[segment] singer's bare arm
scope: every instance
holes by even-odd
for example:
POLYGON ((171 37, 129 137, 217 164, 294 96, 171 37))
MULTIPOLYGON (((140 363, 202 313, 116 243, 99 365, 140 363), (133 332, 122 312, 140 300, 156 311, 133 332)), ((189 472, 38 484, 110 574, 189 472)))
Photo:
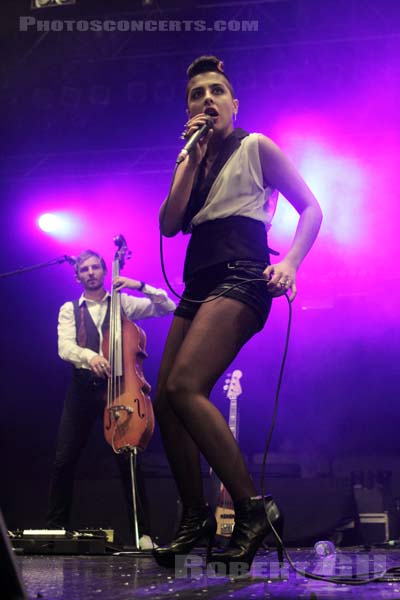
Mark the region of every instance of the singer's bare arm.
MULTIPOLYGON (((198 167, 207 149, 208 143, 214 130, 210 130, 196 145, 190 153, 179 165, 176 170, 175 177, 169 198, 163 202, 159 214, 160 229, 162 234, 167 237, 175 236, 181 229, 184 215, 189 199, 198 167)), ((189 138, 200 126, 204 124, 208 117, 204 113, 200 113, 188 121, 187 128, 189 138)))
POLYGON ((270 266, 264 271, 270 290, 275 295, 281 295, 287 291, 278 284, 282 281, 288 282, 292 292, 292 301, 297 293, 296 280, 296 273, 302 261, 311 248, 317 236, 322 220, 322 212, 315 197, 291 162, 282 152, 277 145, 264 135, 259 136, 259 152, 265 185, 268 185, 280 191, 284 197, 288 200, 299 214, 299 219, 293 241, 285 257, 279 262, 270 266))
POLYGON ((192 164, 187 158, 177 167, 174 183, 169 197, 163 203, 160 209, 159 218, 161 232, 164 236, 169 237, 175 236, 182 228, 182 223, 185 212, 190 196, 194 180, 198 166, 192 164))

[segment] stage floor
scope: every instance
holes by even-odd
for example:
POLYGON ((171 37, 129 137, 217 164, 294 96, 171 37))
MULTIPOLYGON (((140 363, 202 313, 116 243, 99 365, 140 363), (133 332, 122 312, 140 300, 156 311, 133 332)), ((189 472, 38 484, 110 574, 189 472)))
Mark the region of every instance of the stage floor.
POLYGON ((329 583, 308 579, 291 569, 286 559, 280 575, 275 551, 260 551, 255 558, 250 576, 242 579, 229 577, 204 570, 202 566, 204 556, 201 551, 193 552, 189 566, 182 565, 175 572, 158 567, 150 554, 132 555, 121 554, 117 555, 81 556, 30 555, 18 556, 17 561, 30 599, 42 598, 46 600, 64 599, 71 600, 90 600, 100 598, 115 600, 127 600, 133 598, 151 598, 155 600, 169 598, 190 599, 194 598, 205 599, 240 599, 262 598, 279 599, 304 598, 311 600, 342 598, 400 599, 400 549, 367 549, 357 547, 338 551, 334 557, 316 558, 313 549, 288 549, 290 557, 299 568, 306 569, 316 574, 331 574, 362 577, 368 574, 380 574, 387 568, 399 566, 399 576, 392 573, 390 579, 356 586, 329 583))

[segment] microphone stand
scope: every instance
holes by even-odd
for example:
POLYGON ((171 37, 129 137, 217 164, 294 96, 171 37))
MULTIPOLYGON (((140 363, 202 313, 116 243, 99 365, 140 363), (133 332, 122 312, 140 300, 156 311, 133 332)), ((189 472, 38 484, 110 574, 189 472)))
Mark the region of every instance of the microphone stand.
POLYGON ((28 272, 39 269, 67 262, 72 265, 76 263, 73 258, 67 255, 64 255, 48 261, 25 267, 22 267, 16 270, 0 274, 0 279, 2 279, 16 275, 22 274, 28 272))

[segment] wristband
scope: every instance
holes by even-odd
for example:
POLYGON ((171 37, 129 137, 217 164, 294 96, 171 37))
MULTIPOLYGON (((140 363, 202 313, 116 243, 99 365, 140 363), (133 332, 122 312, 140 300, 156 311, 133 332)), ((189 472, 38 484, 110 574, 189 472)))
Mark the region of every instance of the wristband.
POLYGON ((146 284, 146 283, 142 281, 141 280, 140 285, 137 289, 139 290, 137 291, 142 291, 146 284))

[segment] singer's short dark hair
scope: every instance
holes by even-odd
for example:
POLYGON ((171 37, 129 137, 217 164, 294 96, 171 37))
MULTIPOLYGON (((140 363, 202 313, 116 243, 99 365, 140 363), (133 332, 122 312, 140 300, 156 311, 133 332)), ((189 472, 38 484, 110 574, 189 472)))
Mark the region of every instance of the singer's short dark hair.
POLYGON ((186 99, 188 100, 189 87, 191 79, 198 75, 203 73, 214 72, 221 74, 225 79, 230 92, 233 99, 235 96, 234 89, 228 77, 224 71, 223 65, 223 61, 219 58, 215 56, 208 56, 204 55, 195 59, 189 66, 187 70, 188 81, 186 91, 186 99))
POLYGON ((92 257, 95 257, 99 259, 102 267, 104 271, 107 271, 107 269, 105 261, 102 256, 98 253, 89 249, 87 249, 79 254, 76 259, 75 268, 75 273, 77 277, 79 274, 79 269, 80 265, 88 259, 92 257))

